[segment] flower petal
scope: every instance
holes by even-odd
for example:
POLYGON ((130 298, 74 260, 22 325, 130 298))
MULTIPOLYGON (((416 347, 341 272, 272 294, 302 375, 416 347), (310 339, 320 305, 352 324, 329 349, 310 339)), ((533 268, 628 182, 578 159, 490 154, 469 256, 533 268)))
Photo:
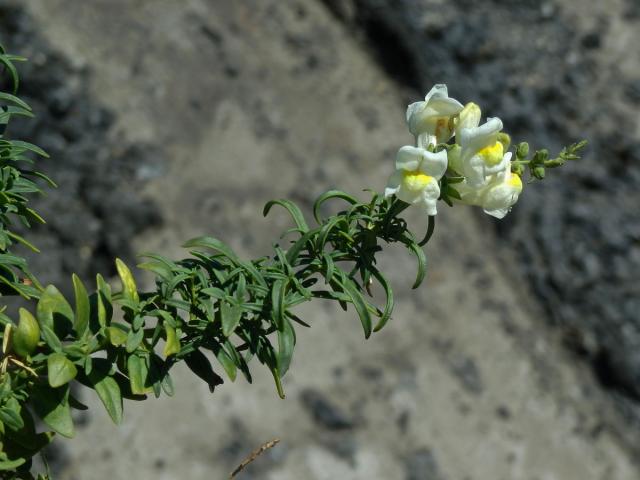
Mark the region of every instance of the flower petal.
POLYGON ((459 133, 460 137, 459 141, 462 147, 463 151, 462 153, 463 157, 473 155, 478 151, 488 146, 496 143, 498 134, 503 127, 502 121, 499 118, 496 117, 490 118, 481 126, 474 128, 462 128, 459 133))
POLYGON ((399 149, 396 158, 395 165, 397 170, 413 171, 417 170, 423 158, 423 152, 426 151, 422 148, 410 146, 404 146, 399 149))
POLYGON ((431 89, 425 96, 425 103, 429 103, 432 98, 438 99, 443 98, 448 98, 448 89, 446 84, 435 84, 431 89))
POLYGON ((487 214, 494 217, 498 219, 502 219, 503 218, 508 214, 511 209, 512 208, 502 208, 504 209, 490 210, 484 209, 483 211, 487 214))
POLYGON ((404 174, 401 170, 396 170, 390 177, 388 181, 384 192, 384 196, 387 197, 391 196, 397 193, 401 183, 404 174))
POLYGON ((422 101, 418 102, 411 103, 407 108, 406 115, 406 121, 409 126, 411 131, 412 119, 416 117, 426 106, 426 102, 422 101))
POLYGON ((443 176, 447 169, 448 162, 446 149, 436 153, 423 150, 423 158, 418 168, 419 171, 438 180, 443 176))

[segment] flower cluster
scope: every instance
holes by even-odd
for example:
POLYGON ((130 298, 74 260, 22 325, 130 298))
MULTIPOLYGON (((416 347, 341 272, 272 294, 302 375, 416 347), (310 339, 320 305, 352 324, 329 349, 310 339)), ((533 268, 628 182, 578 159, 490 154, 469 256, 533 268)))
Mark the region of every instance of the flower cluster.
POLYGON ((503 124, 499 118, 489 118, 481 125, 481 109, 474 103, 463 104, 448 96, 447 85, 439 84, 433 87, 423 101, 409 105, 406 118, 409 129, 415 138, 415 146, 403 146, 398 152, 395 163, 395 171, 391 176, 385 191, 386 196, 395 195, 400 201, 421 206, 429 216, 437 215, 436 203, 443 198, 443 183, 447 186, 445 200, 482 207, 486 213, 497 218, 503 218, 517 201, 523 187, 520 176, 512 171, 512 153, 507 151, 510 145, 509 136, 502 132, 503 124), (453 137, 454 143, 448 143, 453 137))

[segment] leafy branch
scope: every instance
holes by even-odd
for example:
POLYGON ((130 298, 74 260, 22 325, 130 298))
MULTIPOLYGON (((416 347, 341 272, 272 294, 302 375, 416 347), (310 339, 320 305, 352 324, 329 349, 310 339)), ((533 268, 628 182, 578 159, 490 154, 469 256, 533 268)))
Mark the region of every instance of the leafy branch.
MULTIPOLYGON (((41 193, 37 178, 56 186, 46 175, 33 169, 33 156, 48 156, 37 145, 0 137, 0 286, 2 295, 19 295, 34 304, 33 309, 20 308, 16 322, 2 309, 0 315, 2 347, 0 366, 0 478, 30 478, 31 458, 52 441, 55 433, 68 437, 75 436, 71 411, 87 409, 73 393, 70 385, 74 381, 95 391, 112 420, 118 424, 123 420, 123 399, 144 400, 150 393, 173 395, 172 366, 182 361, 213 390, 224 381, 218 372, 222 371, 234 382, 239 372, 251 383, 250 361, 255 358, 272 372, 278 395, 284 397, 282 379, 291 365, 296 341, 296 330, 310 325, 295 314, 295 306, 316 299, 336 301, 346 311, 349 304, 356 312, 366 337, 381 329, 390 319, 393 307, 393 290, 376 264, 376 256, 382 249, 381 243, 401 242, 417 257, 418 271, 414 288, 424 280, 426 261, 424 252, 399 215, 408 204, 373 192, 366 203, 342 191, 329 191, 319 197, 313 205, 314 224, 310 227, 298 206, 287 200, 270 201, 264 208, 265 217, 275 207, 284 208, 295 225, 283 234, 282 244, 274 243, 272 255, 250 260, 241 259, 229 246, 214 237, 199 237, 183 245, 191 251, 188 258, 176 261, 149 252, 138 267, 155 275, 155 289, 147 292, 140 291, 128 266, 118 258, 115 262, 122 287, 117 291, 99 274, 95 286, 88 289, 77 275, 72 276, 74 295, 73 306, 54 285, 43 287, 29 270, 26 260, 10 251, 17 242, 37 252, 37 248, 11 228, 16 219, 29 228, 33 222, 45 223, 41 216, 28 206, 30 196, 41 193), (325 202, 341 201, 346 207, 334 215, 322 218, 325 202), (378 282, 386 296, 380 307, 371 300, 371 285, 378 282), (51 431, 37 432, 35 418, 39 418, 51 431)), ((1 93, 0 123, 6 126, 14 115, 33 116, 30 107, 16 96, 19 80, 13 62, 24 59, 0 51, 0 61, 11 79, 11 93, 1 93)), ((423 245, 434 230, 431 224, 423 245)))

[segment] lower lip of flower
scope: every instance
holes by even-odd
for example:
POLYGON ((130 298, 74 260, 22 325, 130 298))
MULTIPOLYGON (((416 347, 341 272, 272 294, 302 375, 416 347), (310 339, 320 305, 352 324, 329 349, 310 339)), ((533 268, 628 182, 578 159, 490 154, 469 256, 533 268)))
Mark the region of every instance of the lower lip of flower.
POLYGON ((406 189, 412 192, 416 192, 421 190, 425 188, 432 180, 433 182, 433 177, 427 175, 419 172, 408 172, 403 179, 403 184, 406 189))

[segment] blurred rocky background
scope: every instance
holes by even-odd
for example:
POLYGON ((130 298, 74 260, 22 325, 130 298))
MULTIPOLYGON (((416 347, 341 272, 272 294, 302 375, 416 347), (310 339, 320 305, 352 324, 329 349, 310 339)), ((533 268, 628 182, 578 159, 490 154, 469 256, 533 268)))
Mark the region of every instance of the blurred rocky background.
POLYGON ((224 478, 255 447, 275 436, 283 441, 238 477, 249 479, 379 479, 428 480, 637 479, 640 423, 640 115, 640 4, 633 0, 580 1, 472 0, 184 0, 1 0, 0 42, 31 61, 23 67, 22 93, 37 111, 37 121, 12 124, 12 134, 38 143, 53 155, 41 165, 61 186, 40 203, 48 224, 31 236, 46 254, 31 260, 43 280, 65 285, 74 270, 89 280, 96 272, 113 273, 112 259, 116 255, 135 262, 135 253, 152 250, 179 257, 183 240, 205 233, 220 237, 248 257, 263 254, 288 220, 283 216, 262 220, 261 206, 272 197, 287 197, 308 205, 316 195, 333 186, 351 191, 383 187, 397 147, 411 141, 404 125, 404 108, 438 82, 447 83, 452 97, 481 104, 485 115, 501 117, 513 138, 553 150, 584 137, 591 142, 584 160, 549 173, 549 179, 529 186, 511 215, 499 223, 467 208, 441 208, 435 239, 426 248, 431 263, 426 286, 410 291, 411 259, 392 249, 384 260, 396 287, 397 311, 390 326, 365 343, 354 315, 316 304, 300 312, 314 328, 299 332, 299 347, 286 383, 287 400, 278 400, 267 373, 256 370, 256 385, 225 384, 212 395, 186 371, 178 378, 176 398, 127 405, 125 426, 112 427, 97 400, 85 395, 91 407, 77 439, 59 442, 49 456, 57 479, 142 478, 224 478))

